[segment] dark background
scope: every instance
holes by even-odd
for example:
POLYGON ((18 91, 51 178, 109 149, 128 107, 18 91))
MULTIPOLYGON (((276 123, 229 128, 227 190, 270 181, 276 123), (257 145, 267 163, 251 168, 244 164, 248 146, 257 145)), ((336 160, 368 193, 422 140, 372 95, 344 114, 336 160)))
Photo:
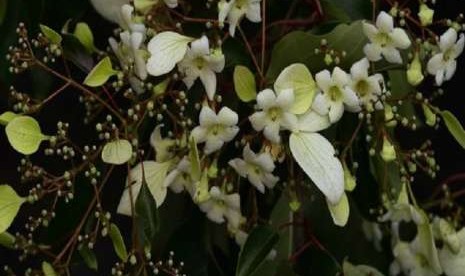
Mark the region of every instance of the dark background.
MULTIPOLYGON (((24 22, 32 34, 36 33, 38 24, 41 23, 60 31, 63 24, 69 19, 87 22, 94 32, 97 47, 101 49, 105 48, 107 44, 107 38, 111 35, 112 26, 95 13, 87 0, 9 0, 7 12, 4 21, 0 26, 0 83, 0 112, 8 110, 8 88, 13 82, 19 90, 41 98, 58 85, 49 75, 36 71, 26 74, 16 79, 7 73, 8 66, 3 58, 9 45, 13 45, 16 39, 15 30, 18 22, 24 22)), ((441 170, 436 179, 420 178, 414 185, 414 189, 423 194, 428 195, 432 189, 449 176, 459 173, 465 173, 465 150, 456 142, 445 128, 441 127, 438 131, 421 130, 417 132, 401 132, 401 142, 408 144, 423 140, 424 137, 431 137, 436 153, 437 161, 441 166, 441 170)), ((449 110, 456 115, 460 122, 465 125, 465 88, 465 54, 458 59, 457 71, 453 79, 444 85, 444 95, 433 103, 441 108, 449 110)), ((73 103, 77 100, 76 93, 69 93, 61 97, 38 116, 45 134, 55 130, 57 118, 69 122, 78 121, 82 116, 82 110, 75 108, 73 103)), ((16 168, 20 158, 9 146, 3 131, 0 131, 0 183, 8 183, 23 192, 28 191, 19 185, 18 176, 16 168)), ((108 196, 106 208, 110 210, 115 210, 122 188, 119 180, 124 178, 124 171, 118 171, 107 186, 105 191, 108 196)), ((465 11, 465 2, 458 0, 438 1, 437 17, 452 16, 465 11)), ((0 248, 0 265, 8 264, 13 267, 18 266, 15 253, 7 252, 0 248)), ((68 208, 72 209, 69 214, 79 215, 86 202, 85 198, 87 194, 84 187, 82 193, 81 204, 74 204, 68 208)), ((195 243, 191 243, 188 237, 180 237, 179 242, 190 251, 196 252, 197 248, 195 243)), ((85 129, 71 129, 72 136, 86 141, 85 129)), ((99 259, 104 265, 115 261, 110 257, 99 253, 99 259)), ((77 265, 74 272, 78 275, 94 275, 77 265)), ((60 240, 59 231, 55 228, 57 232, 45 233, 48 238, 60 240)), ((115 215, 116 222, 126 225, 128 221, 115 215)), ((102 244, 98 251, 113 250, 108 248, 109 244, 102 244)), ((73 223, 64 223, 62 231, 72 227, 73 223)), ((191 227, 193 236, 202 229, 191 227)), ((192 217, 200 219, 197 212, 193 211, 192 217)), ((182 213, 193 206, 183 206, 182 213)), ((24 222, 25 217, 18 217, 17 221, 24 222)), ((21 223, 17 223, 13 228, 17 227, 21 227, 21 223)), ((465 182, 456 184, 461 188, 465 182)), ((284 6, 284 1, 275 1, 284 6)), ((322 265, 312 262, 315 266, 322 265)), ((30 263, 36 267, 38 264, 30 263)))

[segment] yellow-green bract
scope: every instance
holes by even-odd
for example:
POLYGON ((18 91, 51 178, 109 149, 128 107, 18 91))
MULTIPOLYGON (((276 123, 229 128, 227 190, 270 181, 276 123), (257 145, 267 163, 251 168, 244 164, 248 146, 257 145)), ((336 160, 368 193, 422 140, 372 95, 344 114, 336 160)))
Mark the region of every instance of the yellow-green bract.
POLYGON ((60 44, 62 41, 62 36, 58 33, 49 27, 45 25, 40 24, 40 29, 41 31, 47 39, 49 39, 51 43, 56 44, 60 44))
POLYGON ((251 71, 247 67, 238 65, 240 66, 235 66, 233 78, 234 80, 234 85, 236 93, 241 101, 246 102, 251 101, 255 99, 257 95, 255 77, 251 71))
POLYGON ((6 185, 0 185, 0 233, 4 232, 9 228, 17 214, 21 206, 25 201, 25 199, 17 195, 17 194, 10 186, 6 185))
POLYGON ((91 71, 87 76, 84 81, 84 84, 88 86, 95 87, 101 86, 107 82, 109 78, 117 73, 117 71, 113 70, 111 61, 109 57, 106 57, 98 63, 91 71))
POLYGON ((119 165, 123 164, 129 161, 132 156, 133 151, 131 143, 128 141, 123 139, 119 139, 114 141, 107 143, 104 147, 101 154, 102 160, 106 163, 110 164, 119 165))
POLYGON ((29 155, 34 153, 38 150, 40 145, 42 141, 47 140, 49 137, 43 134, 38 123, 34 118, 27 116, 20 116, 16 117, 9 122, 5 129, 7 136, 9 142, 14 149, 20 153, 25 155, 29 155))

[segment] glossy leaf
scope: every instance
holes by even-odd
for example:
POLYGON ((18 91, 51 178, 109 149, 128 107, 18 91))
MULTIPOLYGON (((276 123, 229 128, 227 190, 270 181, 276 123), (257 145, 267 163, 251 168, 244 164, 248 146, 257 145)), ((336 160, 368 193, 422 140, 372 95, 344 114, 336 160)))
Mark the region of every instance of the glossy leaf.
POLYGON ((58 33, 49 27, 45 25, 40 24, 40 29, 41 31, 47 39, 49 39, 51 43, 56 44, 60 44, 62 41, 62 36, 58 33))
POLYGON ((119 139, 114 141, 107 143, 104 147, 101 154, 102 160, 106 163, 110 164, 119 165, 123 164, 127 162, 131 159, 133 151, 132 146, 130 142, 124 139, 119 139))
POLYGON ((34 118, 27 116, 20 116, 15 118, 9 122, 5 129, 9 143, 17 151, 25 155, 29 155, 34 153, 38 150, 40 145, 42 141, 43 141, 49 138, 42 134, 40 127, 38 123, 34 118))
POLYGON ((234 85, 236 93, 241 101, 245 102, 249 102, 255 99, 257 95, 255 77, 253 73, 245 66, 237 65, 234 70, 234 85))
POLYGON ((127 260, 128 255, 124 240, 119 229, 116 225, 112 223, 110 226, 109 235, 111 239, 116 253, 120 259, 124 262, 127 260))
POLYGON ((111 76, 115 75, 118 71, 113 70, 111 61, 109 57, 106 57, 100 61, 91 71, 87 76, 84 81, 84 84, 88 86, 95 87, 101 86, 107 82, 111 76))
POLYGON ((446 111, 441 111, 440 114, 443 119, 446 126, 449 131, 458 143, 464 148, 465 148, 465 131, 463 127, 460 123, 458 119, 449 111, 445 110, 446 111))
POLYGON ((135 204, 136 220, 138 227, 141 231, 142 238, 145 245, 148 246, 152 243, 159 228, 158 214, 157 205, 154 198, 151 194, 149 189, 145 180, 143 183, 135 204))
POLYGON ((0 185, 0 233, 4 232, 9 228, 17 214, 21 206, 26 200, 18 195, 13 188, 8 185, 0 185))
POLYGON ((249 235, 240 253, 238 262, 236 270, 236 276, 247 276, 252 275, 259 266, 263 262, 279 239, 279 235, 271 228, 268 226, 256 226, 249 235))

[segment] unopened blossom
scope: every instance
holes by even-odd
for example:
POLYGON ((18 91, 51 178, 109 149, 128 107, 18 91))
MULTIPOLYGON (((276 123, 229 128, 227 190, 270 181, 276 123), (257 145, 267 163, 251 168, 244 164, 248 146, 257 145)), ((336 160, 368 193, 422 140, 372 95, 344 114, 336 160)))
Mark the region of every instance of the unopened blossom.
POLYGON ((430 8, 424 3, 420 4, 418 16, 422 25, 425 26, 432 24, 434 15, 434 10, 430 8))
POLYGON ((208 200, 204 202, 199 204, 201 210, 206 213, 207 217, 212 221, 219 224, 223 223, 226 219, 230 228, 238 228, 241 222, 242 217, 241 213, 240 204, 240 197, 238 193, 228 194, 225 193, 216 186, 211 188, 209 192, 210 196, 208 200))
POLYGON ((351 76, 351 82, 350 86, 352 90, 356 92, 360 99, 362 104, 367 108, 372 110, 374 105, 378 109, 382 108, 379 98, 382 93, 382 84, 384 83, 383 76, 380 74, 369 75, 368 69, 370 65, 368 59, 364 58, 359 61, 353 64, 350 70, 351 76))
POLYGON ((229 142, 235 137, 239 130, 237 126, 238 120, 238 114, 227 107, 223 107, 217 114, 208 106, 203 106, 199 116, 200 125, 194 128, 191 134, 197 143, 205 143, 204 151, 206 154, 210 154, 220 149, 225 142, 229 142))
POLYGON ((264 152, 257 154, 253 152, 250 147, 248 143, 243 150, 243 159, 237 158, 229 161, 229 165, 233 167, 240 176, 245 177, 262 193, 266 192, 265 191, 265 186, 272 189, 278 181, 280 179, 272 174, 275 167, 274 163, 271 156, 269 152, 264 152))
POLYGON ((464 48, 465 40, 464 34, 460 34, 458 41, 457 38, 458 35, 455 29, 450 28, 440 37, 439 46, 439 53, 435 54, 428 62, 427 67, 428 74, 435 75, 435 80, 437 85, 441 85, 445 81, 450 80, 454 74, 456 70, 457 64, 456 60, 458 56, 462 53, 464 48))
POLYGON ((119 23, 120 27, 124 30, 130 31, 133 32, 139 32, 145 35, 146 29, 145 25, 136 21, 134 15, 134 7, 128 4, 124 4, 121 8, 119 23))
POLYGON ((316 74, 315 78, 317 85, 322 92, 316 95, 312 108, 315 111, 321 115, 328 115, 331 123, 337 122, 342 116, 345 109, 352 112, 356 112, 360 111, 360 101, 357 95, 350 86, 350 78, 348 74, 338 67, 334 67, 332 74, 327 70, 324 70, 316 74))
POLYGON ((220 49, 215 49, 211 50, 209 46, 209 42, 206 36, 202 36, 200 39, 193 41, 188 49, 184 58, 178 65, 179 69, 184 76, 183 80, 188 88, 192 87, 196 79, 200 78, 209 99, 212 100, 216 92, 217 83, 216 74, 221 72, 224 68, 225 64, 225 58, 220 49))
POLYGON ((250 116, 249 119, 253 127, 257 131, 263 131, 265 137, 273 143, 280 143, 281 139, 279 134, 280 130, 286 129, 289 130, 293 130, 297 124, 297 117, 290 110, 294 102, 294 93, 292 89, 286 89, 282 91, 277 95, 272 89, 266 89, 257 94, 257 106, 260 111, 257 112, 250 116))
POLYGON ((257 23, 261 21, 261 0, 232 0, 228 1, 222 0, 218 4, 219 14, 218 19, 221 25, 226 21, 229 25, 229 31, 230 35, 234 37, 236 27, 240 22, 244 16, 249 20, 253 22, 257 23))
POLYGON ((404 30, 400 28, 394 28, 394 24, 393 19, 390 15, 383 11, 378 16, 376 22, 376 26, 372 24, 364 22, 363 27, 364 32, 370 41, 364 48, 364 52, 367 58, 371 61, 380 61, 383 55, 388 62, 402 64, 402 59, 398 49, 406 49, 411 46, 411 41, 404 30))

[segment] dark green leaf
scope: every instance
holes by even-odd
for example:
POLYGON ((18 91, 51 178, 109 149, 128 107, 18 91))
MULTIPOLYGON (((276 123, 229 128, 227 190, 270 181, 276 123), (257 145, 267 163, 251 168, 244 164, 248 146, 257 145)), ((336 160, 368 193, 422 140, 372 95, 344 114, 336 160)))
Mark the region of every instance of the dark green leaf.
MULTIPOLYGON (((323 2, 330 3, 344 12, 348 18, 352 20, 367 19, 371 19, 372 13, 372 1, 368 0, 324 0, 323 2)), ((323 9, 325 12, 324 6, 323 9)))
POLYGON ((444 121, 448 130, 459 144, 464 148, 465 148, 465 131, 463 127, 460 123, 458 119, 449 111, 445 110, 446 111, 441 111, 440 114, 444 121))
POLYGON ((140 191, 135 204, 136 220, 137 226, 141 233, 142 242, 144 242, 145 246, 150 246, 152 243, 159 228, 158 212, 156 202, 149 189, 145 181, 143 181, 140 191))
MULTIPOLYGON (((413 87, 409 84, 405 70, 389 70, 388 73, 390 84, 390 89, 393 98, 404 98, 409 94, 413 92, 413 87)), ((398 110, 399 114, 405 117, 411 118, 417 115, 413 103, 410 101, 403 101, 403 104, 399 106, 398 110)), ((422 125, 422 122, 417 118, 414 123, 418 126, 422 125)))
POLYGON ((97 270, 98 268, 98 262, 95 254, 88 246, 84 245, 78 249, 79 253, 83 259, 85 263, 90 269, 97 270))
POLYGON ((240 253, 236 271, 236 276, 247 276, 252 275, 262 262, 263 263, 275 244, 279 241, 279 236, 277 232, 268 226, 257 226, 249 235, 247 240, 244 245, 240 253))
POLYGON ((6 14, 7 8, 7 0, 0 0, 0 26, 3 22, 6 14))

